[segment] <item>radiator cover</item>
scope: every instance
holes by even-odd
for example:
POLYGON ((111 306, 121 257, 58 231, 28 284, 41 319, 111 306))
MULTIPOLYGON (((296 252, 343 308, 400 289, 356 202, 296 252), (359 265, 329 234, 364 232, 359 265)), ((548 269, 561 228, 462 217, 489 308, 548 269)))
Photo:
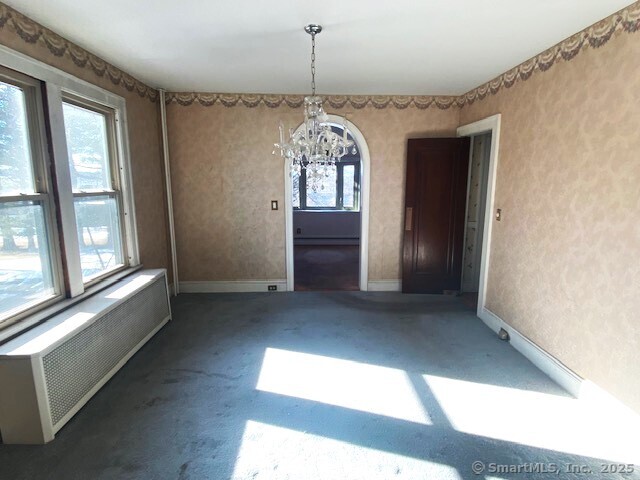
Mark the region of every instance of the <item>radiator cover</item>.
POLYGON ((165 270, 145 270, 132 275, 0 347, 0 431, 4 443, 45 443, 53 439, 56 432, 121 368, 124 363, 170 319, 170 308, 165 270))

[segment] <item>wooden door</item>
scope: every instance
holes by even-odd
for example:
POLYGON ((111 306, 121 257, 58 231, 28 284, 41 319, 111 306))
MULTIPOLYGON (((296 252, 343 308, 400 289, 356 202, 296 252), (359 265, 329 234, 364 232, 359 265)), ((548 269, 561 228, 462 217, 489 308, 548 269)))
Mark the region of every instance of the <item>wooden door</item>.
POLYGON ((402 291, 406 293, 440 293, 460 290, 461 274, 462 270, 464 222, 470 142, 469 138, 408 139, 406 181, 402 291))

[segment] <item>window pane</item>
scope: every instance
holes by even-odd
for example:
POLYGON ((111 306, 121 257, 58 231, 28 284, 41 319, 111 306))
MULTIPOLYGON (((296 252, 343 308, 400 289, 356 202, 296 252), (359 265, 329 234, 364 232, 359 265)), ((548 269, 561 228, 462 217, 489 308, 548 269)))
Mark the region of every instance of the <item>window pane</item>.
POLYGON ((65 127, 73 192, 95 190, 102 190, 111 189, 106 121, 105 115, 100 113, 70 104, 64 103, 63 107, 65 127))
POLYGON ((48 241, 44 218, 44 207, 37 202, 13 202, 0 204, 0 317, 6 316, 9 311, 17 310, 30 304, 34 304, 55 294, 51 262, 48 247, 48 241))
POLYGON ((0 195, 13 195, 21 193, 34 193, 34 180, 29 142, 28 125, 25 103, 25 95, 22 89, 0 81, 0 195))
POLYGON ((300 208, 300 191, 299 187, 300 181, 300 174, 294 171, 292 174, 292 180, 293 208, 300 208))
POLYGON ((343 208, 354 208, 354 203, 355 197, 354 193, 355 189, 355 165, 345 165, 343 168, 343 208))
POLYGON ((95 197, 75 198, 75 207, 83 280, 87 281, 96 276, 123 265, 123 256, 118 207, 116 199, 106 196, 99 196, 95 197))
POLYGON ((337 187, 337 169, 335 165, 321 170, 317 173, 309 170, 306 171, 307 178, 306 207, 336 207, 337 187))

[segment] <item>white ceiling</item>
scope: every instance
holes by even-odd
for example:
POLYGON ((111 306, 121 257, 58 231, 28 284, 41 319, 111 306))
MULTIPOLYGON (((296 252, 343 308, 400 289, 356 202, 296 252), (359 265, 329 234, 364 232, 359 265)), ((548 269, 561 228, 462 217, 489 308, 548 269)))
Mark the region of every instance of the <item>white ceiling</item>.
POLYGON ((372 94, 455 95, 464 93, 633 2, 627 0, 259 0, 2 0, 23 13, 152 86, 178 91, 249 93, 305 93, 309 91, 310 38, 302 29, 307 23, 321 23, 325 29, 317 38, 317 83, 319 93, 346 94, 372 94))

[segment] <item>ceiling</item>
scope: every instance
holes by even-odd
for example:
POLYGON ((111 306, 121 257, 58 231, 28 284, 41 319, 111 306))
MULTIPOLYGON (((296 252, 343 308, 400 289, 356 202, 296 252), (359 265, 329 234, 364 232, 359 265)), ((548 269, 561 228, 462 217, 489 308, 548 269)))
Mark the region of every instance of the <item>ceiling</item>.
POLYGON ((14 8, 152 86, 169 90, 232 93, 307 93, 310 89, 310 38, 302 29, 307 23, 321 23, 325 29, 317 38, 317 85, 319 93, 344 94, 453 95, 465 93, 599 20, 632 3, 628 0, 404 0, 382 1, 361 0, 86 0, 2 0, 14 8))

